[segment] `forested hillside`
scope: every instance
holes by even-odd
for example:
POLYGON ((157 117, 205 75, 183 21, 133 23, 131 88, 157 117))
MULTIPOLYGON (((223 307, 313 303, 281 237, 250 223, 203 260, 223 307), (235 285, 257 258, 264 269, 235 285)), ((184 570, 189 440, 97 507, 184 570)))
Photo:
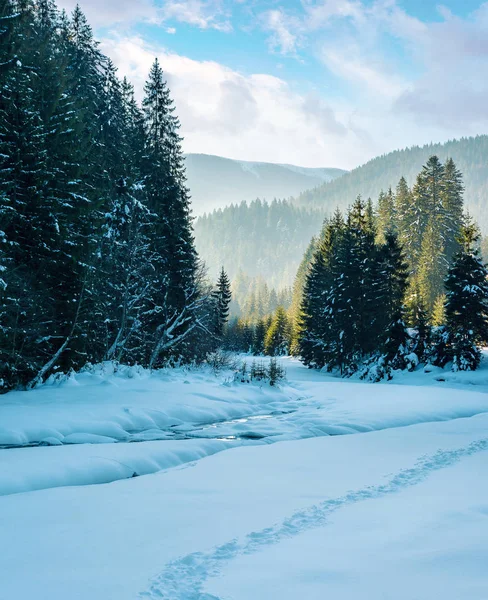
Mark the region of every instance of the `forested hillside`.
POLYGON ((196 243, 199 254, 210 269, 210 273, 213 278, 222 264, 232 280, 240 271, 250 277, 260 276, 265 279, 269 287, 279 290, 292 285, 299 262, 311 237, 320 231, 322 219, 322 210, 296 207, 287 201, 274 201, 270 203, 258 199, 248 204, 244 202, 238 205, 232 205, 199 218, 195 224, 196 243))
POLYGON ((466 207, 478 223, 483 233, 488 233, 488 207, 487 203, 488 191, 488 136, 483 135, 448 142, 444 144, 432 144, 400 150, 378 157, 330 182, 324 184, 316 188, 302 193, 297 199, 297 203, 303 206, 320 207, 330 215, 337 207, 344 211, 360 195, 364 198, 377 198, 382 190, 387 192, 389 187, 394 188, 403 175, 409 186, 413 185, 417 174, 430 155, 437 155, 441 161, 452 158, 464 176, 466 207))
POLYGON ((343 174, 345 170, 330 168, 307 168, 291 165, 256 162, 240 161, 207 154, 188 154, 185 158, 188 185, 191 191, 193 212, 198 215, 244 201, 250 202, 257 198, 265 199, 270 202, 275 198, 287 198, 331 180, 343 174))

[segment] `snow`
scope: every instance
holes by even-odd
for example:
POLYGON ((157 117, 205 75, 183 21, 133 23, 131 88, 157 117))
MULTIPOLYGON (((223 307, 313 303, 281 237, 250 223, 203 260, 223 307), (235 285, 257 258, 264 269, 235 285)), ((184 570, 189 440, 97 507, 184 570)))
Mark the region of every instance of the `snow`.
POLYGON ((234 442, 221 440, 197 440, 177 441, 172 440, 162 443, 153 441, 140 444, 121 443, 92 447, 93 440, 66 447, 56 447, 20 448, 4 451, 4 459, 0 464, 0 496, 23 492, 66 486, 79 486, 106 483, 149 474, 190 463, 212 454, 233 446, 234 442))
POLYGON ((105 369, 73 375, 58 382, 54 381, 33 391, 23 392, 12 392, 0 398, 0 446, 18 446, 40 443, 50 437, 68 444, 77 434, 106 437, 105 442, 125 442, 159 438, 164 439, 177 433, 177 427, 195 423, 203 424, 232 419, 251 414, 265 406, 272 406, 275 400, 280 405, 287 400, 287 395, 267 386, 253 386, 245 387, 227 384, 224 379, 217 379, 204 370, 187 374, 183 371, 164 371, 151 375, 143 370, 127 369, 114 373, 112 365, 106 365, 105 369))
POLYGON ((279 389, 231 383, 227 373, 216 377, 204 370, 149 373, 134 370, 114 373, 109 366, 25 393, 15 392, 0 398, 0 421, 4 438, 59 444, 0 450, 0 538, 8 541, 8 551, 0 553, 0 599, 89 600, 152 598, 172 600, 322 599, 353 600, 360 598, 486 600, 488 545, 488 440, 488 370, 485 361, 478 373, 451 373, 436 370, 395 375, 396 383, 375 384, 338 380, 285 359, 289 381, 279 389))

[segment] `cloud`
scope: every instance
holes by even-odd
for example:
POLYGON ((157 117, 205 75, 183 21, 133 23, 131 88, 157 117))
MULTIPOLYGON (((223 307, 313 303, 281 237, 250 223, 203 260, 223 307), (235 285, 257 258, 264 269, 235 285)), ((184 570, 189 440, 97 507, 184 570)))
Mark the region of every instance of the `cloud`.
MULTIPOLYGON (((81 6, 92 26, 97 27, 111 27, 122 24, 132 24, 147 21, 155 23, 164 23, 168 21, 174 21, 191 25, 201 29, 213 29, 229 33, 232 29, 228 13, 224 6, 224 0, 166 0, 162 2, 155 0, 102 0, 83 0, 81 6)), ((71 12, 79 2, 75 0, 58 0, 58 6, 71 12)), ((175 28, 169 27, 166 33, 175 33, 175 28)))
POLYGON ((460 18, 444 7, 438 7, 440 20, 424 22, 408 13, 397 0, 303 0, 300 13, 277 9, 264 12, 261 18, 262 28, 270 34, 269 43, 275 51, 300 58, 302 54, 314 53, 342 87, 346 84, 354 95, 359 114, 370 114, 376 110, 371 102, 382 107, 384 120, 394 115, 405 128, 411 127, 413 120, 424 126, 428 123, 438 136, 460 132, 469 134, 487 130, 488 81, 481 75, 488 71, 488 1, 467 17, 460 18))
POLYGON ((282 79, 268 74, 257 73, 245 75, 213 61, 198 61, 170 52, 163 48, 149 45, 140 38, 113 37, 102 42, 102 50, 109 55, 118 67, 121 75, 127 75, 135 85, 140 98, 144 81, 155 56, 157 55, 165 72, 182 126, 182 131, 185 152, 206 152, 235 158, 320 166, 340 166, 357 164, 364 153, 367 141, 345 122, 349 117, 344 113, 339 117, 334 108, 317 95, 300 93, 282 79))
POLYGON ((270 47, 273 51, 277 51, 283 54, 295 54, 298 46, 302 28, 300 22, 287 14, 281 9, 275 9, 264 12, 261 16, 261 22, 264 29, 270 33, 269 43, 270 47))
POLYGON ((378 60, 375 65, 371 57, 363 58, 360 47, 355 44, 351 44, 346 47, 342 46, 340 50, 332 46, 325 46, 322 51, 322 59, 331 71, 340 77, 362 88, 362 91, 374 96, 376 102, 395 99, 406 89, 407 83, 378 60))
MULTIPOLYGON (((86 15, 89 23, 94 27, 112 26, 117 24, 141 21, 157 21, 159 18, 159 12, 157 7, 152 0, 102 0, 83 0, 81 7, 83 11, 86 15)), ((71 13, 79 2, 78 0, 58 0, 57 4, 59 8, 71 13)))
POLYGON ((488 114, 486 110, 488 103, 488 82, 483 75, 488 69, 488 2, 464 19, 457 17, 445 9, 441 11, 444 20, 429 25, 423 35, 411 36, 416 45, 416 53, 423 67, 423 72, 398 98, 394 106, 395 111, 409 113, 420 121, 433 123, 442 128, 464 128, 465 134, 473 134, 488 130, 488 114))
POLYGON ((173 19, 180 22, 195 26, 201 29, 215 29, 219 31, 226 32, 232 31, 232 27, 223 3, 219 0, 166 0, 163 5, 161 11, 161 17, 164 21, 173 19))

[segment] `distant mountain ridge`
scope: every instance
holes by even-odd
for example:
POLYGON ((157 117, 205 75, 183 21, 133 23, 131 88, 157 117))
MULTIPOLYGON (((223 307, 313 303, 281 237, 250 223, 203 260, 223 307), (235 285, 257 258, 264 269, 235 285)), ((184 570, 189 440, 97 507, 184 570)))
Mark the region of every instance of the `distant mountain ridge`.
POLYGON ((488 234, 488 135, 480 135, 475 137, 463 138, 442 143, 430 144, 421 147, 417 146, 396 151, 377 157, 331 181, 301 193, 294 201, 299 205, 323 209, 324 214, 330 214, 338 207, 343 210, 353 203, 358 194, 365 198, 371 197, 375 203, 381 190, 386 192, 390 186, 394 189, 403 175, 411 187, 414 183, 416 175, 431 155, 437 155, 443 163, 450 156, 462 173, 465 186, 465 206, 478 223, 484 234, 488 234))
POLYGON ((308 168, 293 165, 235 160, 207 154, 186 154, 186 163, 187 184, 191 192, 193 213, 197 216, 207 212, 244 201, 250 202, 257 198, 271 201, 275 198, 283 199, 298 195, 308 189, 316 187, 346 173, 344 170, 332 168, 308 168))
POLYGON ((378 157, 359 167, 331 181, 304 192, 290 202, 268 205, 255 202, 246 205, 232 206, 213 212, 195 221, 196 245, 200 255, 210 268, 213 278, 219 266, 224 265, 233 279, 240 269, 245 273, 254 277, 261 275, 273 286, 278 288, 291 285, 302 256, 310 241, 311 236, 320 232, 323 217, 331 213, 338 207, 344 210, 360 195, 364 198, 371 197, 376 205, 379 192, 395 186, 403 174, 411 186, 417 174, 430 156, 436 153, 443 162, 451 156, 464 176, 466 207, 482 229, 483 233, 488 234, 488 136, 484 135, 441 144, 434 144, 400 150, 378 157))

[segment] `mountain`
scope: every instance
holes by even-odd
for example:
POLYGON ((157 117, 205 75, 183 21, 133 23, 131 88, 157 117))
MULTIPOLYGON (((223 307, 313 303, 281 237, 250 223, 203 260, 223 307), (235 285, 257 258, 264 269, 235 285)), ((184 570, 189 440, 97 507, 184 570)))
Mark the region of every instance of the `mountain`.
POLYGON ((287 198, 298 195, 303 191, 320 185, 344 174, 345 170, 330 168, 306 168, 292 165, 241 161, 205 154, 186 154, 187 184, 191 192, 193 213, 197 216, 214 209, 245 201, 250 201, 259 198, 271 201, 275 198, 287 198))
POLYGON ((332 181, 324 183, 315 188, 302 192, 296 200, 299 205, 318 208, 329 214, 337 207, 345 210, 359 194, 364 198, 370 197, 375 201, 382 190, 387 191, 390 186, 394 188, 403 175, 406 179, 409 185, 413 184, 417 174, 430 156, 436 154, 443 163, 447 157, 451 157, 463 174, 465 187, 465 206, 476 220, 484 233, 488 233, 488 212, 487 208, 488 186, 488 135, 479 136, 450 141, 443 144, 432 144, 395 151, 376 158, 332 181))

